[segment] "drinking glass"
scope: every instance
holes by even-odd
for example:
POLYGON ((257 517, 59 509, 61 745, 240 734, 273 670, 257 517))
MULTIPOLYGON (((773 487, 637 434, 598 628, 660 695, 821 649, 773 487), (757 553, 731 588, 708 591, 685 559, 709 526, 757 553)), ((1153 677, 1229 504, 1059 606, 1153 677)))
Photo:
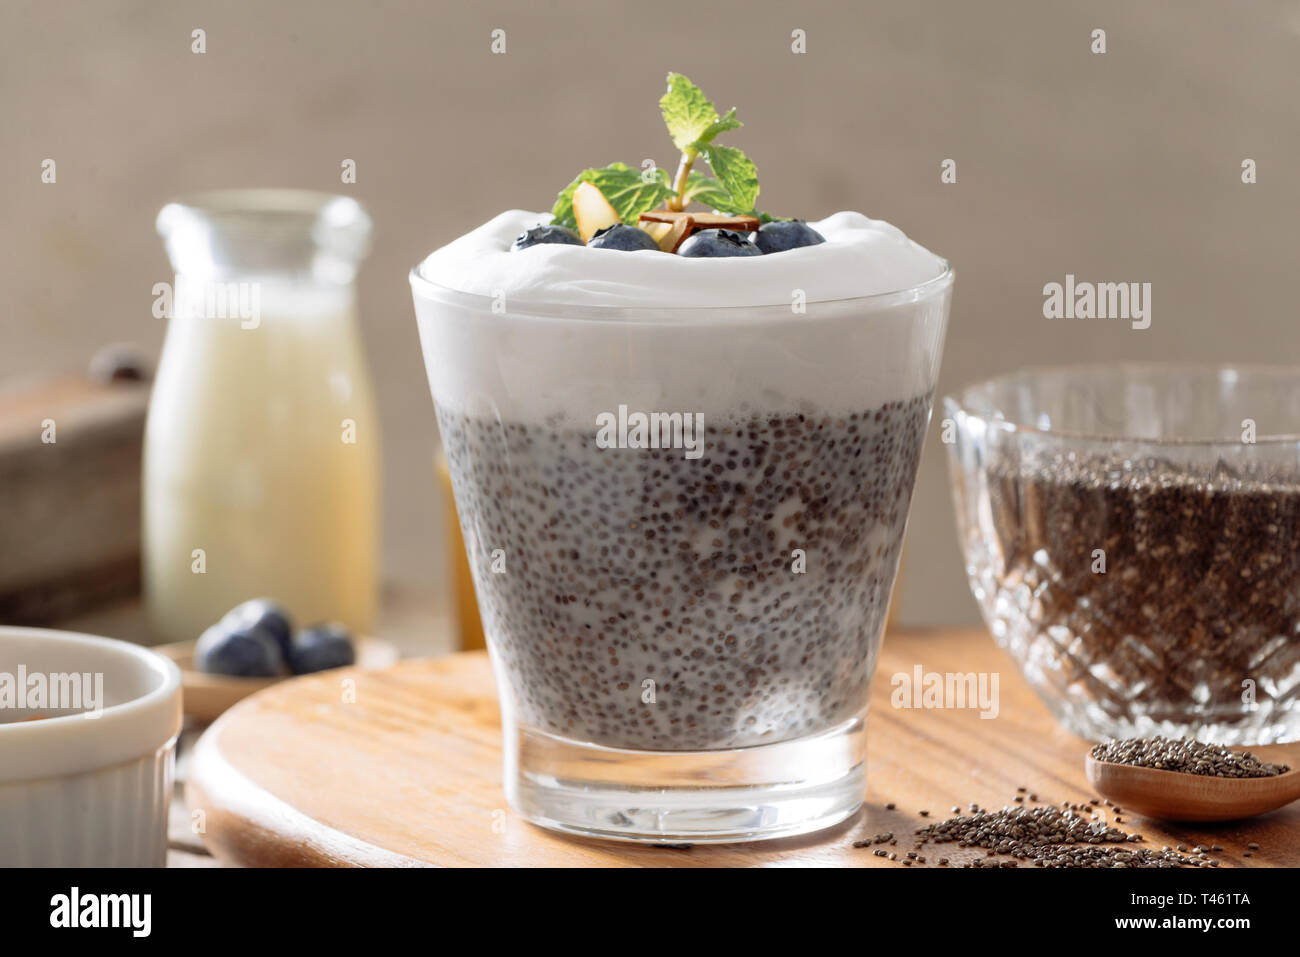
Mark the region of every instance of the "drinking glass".
POLYGON ((669 308, 503 301, 447 289, 411 272, 420 337, 501 702, 507 799, 520 814, 537 824, 570 833, 647 842, 715 842, 776 837, 824 828, 852 814, 863 800, 868 697, 938 370, 953 281, 947 266, 934 280, 905 292, 796 306, 669 308))

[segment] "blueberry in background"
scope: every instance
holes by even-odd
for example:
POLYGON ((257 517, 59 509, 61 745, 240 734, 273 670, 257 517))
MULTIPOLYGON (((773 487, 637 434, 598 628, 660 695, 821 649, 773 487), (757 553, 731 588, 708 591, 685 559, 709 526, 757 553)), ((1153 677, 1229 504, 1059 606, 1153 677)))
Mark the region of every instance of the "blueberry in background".
POLYGON ((749 237, 757 246, 763 254, 775 253, 805 246, 817 245, 826 242, 824 237, 801 220, 790 220, 786 221, 773 221, 762 225, 758 231, 751 233, 749 237))
POLYGON ((600 248, 627 251, 654 250, 659 252, 659 247, 655 240, 645 231, 639 228, 622 224, 615 224, 595 232, 587 244, 588 248, 600 248))
POLYGON ((763 254, 758 246, 737 232, 724 229, 710 229, 697 232, 685 241, 678 249, 677 255, 694 258, 732 257, 739 256, 755 256, 763 254))
POLYGON ((296 676, 354 664, 356 659, 354 647, 349 633, 345 627, 336 623, 314 625, 298 632, 292 638, 288 659, 290 669, 296 676))
POLYGON ((570 230, 560 225, 540 225, 527 230, 518 236, 511 247, 512 251, 519 250, 542 244, 552 244, 583 245, 579 236, 570 230))
POLYGON ((195 665, 200 672, 235 677, 275 677, 283 671, 283 657, 278 643, 272 635, 260 627, 230 627, 224 620, 207 629, 196 644, 195 665))
POLYGON ((268 634, 277 642, 282 656, 287 657, 292 633, 292 624, 286 609, 277 602, 263 597, 243 602, 225 615, 221 622, 231 631, 257 627, 268 634))

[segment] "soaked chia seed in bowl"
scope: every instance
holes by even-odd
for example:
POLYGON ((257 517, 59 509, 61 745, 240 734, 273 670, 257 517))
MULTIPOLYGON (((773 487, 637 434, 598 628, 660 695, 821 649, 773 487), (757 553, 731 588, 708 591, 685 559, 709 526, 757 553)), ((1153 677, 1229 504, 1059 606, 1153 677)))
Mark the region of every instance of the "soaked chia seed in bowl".
POLYGON ((1030 670, 1031 682, 1055 688, 1049 702, 1076 732, 1095 738, 1154 734, 1189 734, 1230 743, 1247 741, 1286 717, 1300 697, 1300 472, 1289 477, 1221 466, 1205 475, 1156 458, 1134 462, 1070 453, 1035 462, 994 464, 987 471, 992 552, 999 556, 995 606, 1006 621, 1004 644, 1030 670))
POLYGON ((931 400, 925 395, 851 413, 804 412, 707 418, 704 457, 688 460, 681 449, 600 449, 591 429, 558 419, 539 424, 490 420, 437 410, 485 625, 499 669, 510 679, 520 720, 551 734, 611 747, 660 751, 729 749, 777 742, 829 729, 863 711, 892 587, 931 400), (806 570, 797 571, 798 549, 805 555, 806 570))

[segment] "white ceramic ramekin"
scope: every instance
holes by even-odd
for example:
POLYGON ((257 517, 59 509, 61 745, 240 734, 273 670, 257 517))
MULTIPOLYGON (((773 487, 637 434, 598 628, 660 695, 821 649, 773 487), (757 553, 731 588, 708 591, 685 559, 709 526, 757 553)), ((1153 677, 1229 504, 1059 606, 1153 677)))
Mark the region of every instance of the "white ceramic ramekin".
POLYGON ((166 838, 176 741, 182 725, 181 680, 177 665, 148 649, 112 639, 41 629, 0 627, 0 866, 66 866, 111 867, 163 866, 166 855, 166 838), (49 707, 63 702, 47 700, 44 707, 18 707, 13 692, 21 675, 31 690, 32 675, 91 675, 89 689, 102 676, 100 707, 94 710, 49 707), (44 720, 22 720, 40 714, 44 720))

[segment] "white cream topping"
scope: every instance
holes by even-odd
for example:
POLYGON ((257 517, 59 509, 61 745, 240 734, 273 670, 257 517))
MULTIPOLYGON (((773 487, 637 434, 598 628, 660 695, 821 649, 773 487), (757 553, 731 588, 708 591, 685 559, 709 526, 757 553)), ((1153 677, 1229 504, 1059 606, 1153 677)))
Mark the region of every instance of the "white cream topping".
POLYGON ((550 221, 550 214, 510 209, 428 256, 418 269, 423 278, 449 289, 484 296, 504 296, 506 300, 586 306, 605 305, 673 307, 774 305, 790 303, 799 289, 809 303, 904 291, 939 277, 945 270, 944 262, 888 223, 848 210, 809 224, 826 238, 826 243, 758 257, 694 259, 652 251, 624 252, 550 243, 512 252, 511 243, 525 229, 550 221))

